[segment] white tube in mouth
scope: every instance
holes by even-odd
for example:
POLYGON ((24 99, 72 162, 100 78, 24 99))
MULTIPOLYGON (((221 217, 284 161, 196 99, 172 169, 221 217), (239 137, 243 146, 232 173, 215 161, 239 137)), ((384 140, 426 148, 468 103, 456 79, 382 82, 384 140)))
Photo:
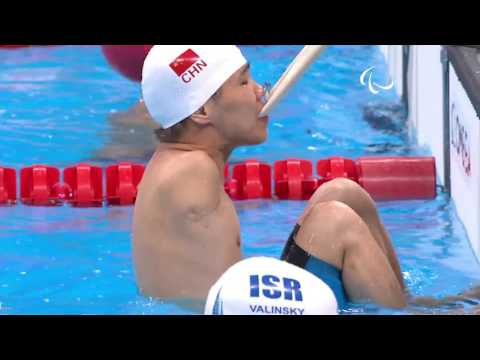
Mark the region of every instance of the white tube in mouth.
POLYGON ((273 88, 267 102, 261 112, 259 117, 263 117, 269 115, 273 109, 284 97, 293 86, 302 76, 310 66, 323 52, 326 48, 326 45, 306 45, 289 66, 273 88))

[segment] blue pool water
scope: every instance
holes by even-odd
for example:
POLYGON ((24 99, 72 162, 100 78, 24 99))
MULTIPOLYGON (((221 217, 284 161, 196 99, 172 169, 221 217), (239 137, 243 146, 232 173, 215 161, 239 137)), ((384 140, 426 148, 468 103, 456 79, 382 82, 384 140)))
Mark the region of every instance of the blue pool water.
MULTIPOLYGON (((130 236, 132 207, 77 209, 68 207, 38 208, 19 204, 13 207, 0 207, 0 314, 189 314, 188 310, 175 305, 139 296, 132 267, 130 236)), ((38 163, 63 167, 85 161, 104 166, 116 160, 126 160, 122 155, 108 159, 99 155, 105 145, 119 138, 133 150, 128 159, 147 162, 148 151, 140 155, 144 131, 137 127, 115 127, 108 117, 135 104, 140 95, 139 87, 114 72, 105 61, 99 46, 66 46, 51 48, 37 48, 0 52, 0 165, 18 168, 38 163)), ((355 158, 365 155, 425 155, 429 151, 410 143, 404 131, 386 130, 364 119, 365 106, 396 104, 398 99, 393 90, 374 95, 359 83, 360 72, 371 66, 376 66, 375 78, 378 83, 387 82, 386 65, 376 46, 331 46, 272 115, 269 141, 261 146, 238 149, 233 156, 232 162, 253 158, 271 163, 290 157, 300 157, 314 161, 334 155, 355 158)), ((457 293, 480 283, 480 267, 470 247, 464 230, 449 199, 441 191, 436 200, 380 203, 379 210, 396 248, 407 284, 414 295, 440 296, 457 293)), ((243 249, 246 256, 266 255, 277 257, 306 202, 262 200, 236 203, 242 228, 243 249)), ((298 46, 242 47, 252 64, 252 73, 258 82, 274 82, 302 47, 298 46)), ((418 308, 395 311, 374 306, 352 305, 347 314, 405 314, 431 310, 418 308)), ((392 120, 399 125, 404 119, 397 114, 392 120)))

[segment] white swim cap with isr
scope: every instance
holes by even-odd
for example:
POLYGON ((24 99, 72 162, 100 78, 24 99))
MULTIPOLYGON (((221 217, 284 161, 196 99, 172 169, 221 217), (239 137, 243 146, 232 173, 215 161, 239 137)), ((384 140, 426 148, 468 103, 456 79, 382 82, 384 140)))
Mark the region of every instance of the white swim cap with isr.
POLYGON ((338 315, 336 298, 330 287, 317 277, 309 272, 291 264, 273 258, 261 257, 256 257, 239 262, 226 271, 214 285, 209 292, 205 308, 205 315, 338 315))

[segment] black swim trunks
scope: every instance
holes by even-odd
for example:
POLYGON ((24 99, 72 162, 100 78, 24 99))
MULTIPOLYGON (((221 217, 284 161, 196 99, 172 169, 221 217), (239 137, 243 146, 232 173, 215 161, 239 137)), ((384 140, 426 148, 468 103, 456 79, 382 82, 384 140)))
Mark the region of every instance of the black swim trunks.
POLYGON ((306 252, 296 244, 295 239, 301 227, 297 223, 288 240, 281 257, 282 260, 304 269, 315 275, 327 284, 333 291, 337 300, 339 309, 343 309, 348 301, 348 298, 345 291, 342 280, 342 272, 334 266, 309 254, 306 252))

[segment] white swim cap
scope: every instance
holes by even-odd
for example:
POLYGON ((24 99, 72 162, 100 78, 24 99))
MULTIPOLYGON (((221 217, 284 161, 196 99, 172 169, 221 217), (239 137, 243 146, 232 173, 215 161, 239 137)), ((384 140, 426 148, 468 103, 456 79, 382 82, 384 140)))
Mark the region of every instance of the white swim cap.
POLYGON ((289 263, 272 258, 256 257, 239 262, 225 272, 210 290, 205 307, 205 315, 338 315, 337 302, 333 291, 321 280, 307 271, 289 263))
POLYGON ((247 63, 239 48, 232 45, 155 45, 150 51, 144 63, 142 85, 143 99, 150 114, 156 122, 166 129, 182 121, 200 109, 232 75, 247 63))

